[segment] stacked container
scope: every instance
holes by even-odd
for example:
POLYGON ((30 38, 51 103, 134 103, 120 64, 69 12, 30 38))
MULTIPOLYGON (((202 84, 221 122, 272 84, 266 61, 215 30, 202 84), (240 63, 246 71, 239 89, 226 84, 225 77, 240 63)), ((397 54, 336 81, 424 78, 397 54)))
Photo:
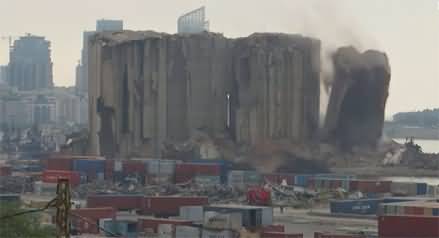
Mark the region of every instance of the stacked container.
POLYGON ((181 183, 185 183, 192 180, 199 184, 203 184, 214 185, 220 183, 221 169, 221 165, 213 163, 180 163, 176 164, 175 173, 175 181, 177 184, 181 183))
POLYGON ((58 181, 58 179, 68 179, 70 184, 70 185, 74 187, 79 185, 80 183, 80 175, 78 172, 72 171, 49 170, 44 170, 42 176, 42 182, 56 184, 58 181))
POLYGON ((229 172, 228 181, 229 186, 236 187, 234 188, 244 189, 248 187, 257 186, 263 183, 263 179, 261 175, 258 172, 254 171, 234 170, 229 172))
POLYGON ((261 228, 264 226, 273 225, 273 207, 248 206, 240 205, 214 205, 212 206, 207 206, 203 209, 206 211, 210 211, 227 214, 230 213, 241 213, 242 219, 242 226, 249 228, 261 228))
POLYGON ((395 195, 413 196, 420 195, 426 195, 428 191, 427 192, 427 187, 428 187, 426 183, 420 183, 400 182, 392 182, 391 187, 391 193, 395 195))
POLYGON ((346 214, 367 215, 376 215, 380 204, 382 200, 380 199, 359 199, 357 200, 334 200, 330 201, 330 212, 334 214, 346 214))
POLYGON ((144 160, 145 162, 145 166, 147 166, 147 175, 145 179, 145 183, 148 184, 160 184, 173 183, 174 181, 175 169, 177 161, 173 160, 163 160, 147 159, 149 160, 144 160))
POLYGON ((104 180, 105 162, 105 160, 101 159, 75 159, 77 160, 73 160, 73 170, 79 172, 83 178, 84 177, 85 177, 87 182, 89 182, 97 180, 104 180))

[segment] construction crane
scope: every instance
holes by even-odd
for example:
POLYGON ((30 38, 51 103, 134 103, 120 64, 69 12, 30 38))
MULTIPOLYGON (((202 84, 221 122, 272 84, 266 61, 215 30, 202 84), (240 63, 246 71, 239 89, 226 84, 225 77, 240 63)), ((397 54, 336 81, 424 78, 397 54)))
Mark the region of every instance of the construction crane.
POLYGON ((8 45, 10 50, 11 49, 13 45, 13 41, 18 38, 20 37, 18 36, 0 36, 0 40, 8 40, 8 45))

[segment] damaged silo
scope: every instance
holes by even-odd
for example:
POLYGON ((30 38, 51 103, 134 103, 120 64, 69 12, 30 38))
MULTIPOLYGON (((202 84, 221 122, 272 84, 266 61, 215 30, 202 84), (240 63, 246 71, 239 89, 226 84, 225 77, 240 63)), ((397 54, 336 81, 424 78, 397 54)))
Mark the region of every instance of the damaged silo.
POLYGON ((385 107, 388 93, 391 74, 388 59, 385 53, 372 50, 360 53, 355 49, 351 47, 345 47, 337 50, 333 56, 335 71, 335 78, 330 97, 326 120, 326 128, 329 140, 338 143, 343 149, 350 149, 355 146, 362 146, 375 147, 381 137, 384 120, 385 107))
POLYGON ((271 34, 255 34, 245 38, 229 39, 220 34, 210 33, 172 35, 162 33, 125 31, 113 33, 107 32, 96 35, 90 42, 90 90, 90 137, 91 152, 111 156, 159 156, 164 143, 181 143, 192 137, 197 130, 202 130, 214 139, 227 133, 239 143, 250 144, 265 140, 287 139, 296 142, 310 140, 317 133, 319 101, 320 41, 293 35, 271 34))

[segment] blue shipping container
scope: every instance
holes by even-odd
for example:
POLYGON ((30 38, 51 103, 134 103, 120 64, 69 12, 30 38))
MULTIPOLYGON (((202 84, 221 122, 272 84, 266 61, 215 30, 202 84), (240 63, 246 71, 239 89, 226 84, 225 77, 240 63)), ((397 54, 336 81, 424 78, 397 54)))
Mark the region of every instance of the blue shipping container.
POLYGON ((111 235, 116 234, 120 236, 129 238, 133 238, 137 237, 137 223, 136 223, 132 221, 110 220, 105 220, 103 225, 106 231, 109 231, 113 234, 111 234, 107 232, 103 232, 107 235, 111 235))
POLYGON ((360 199, 356 200, 334 200, 330 202, 330 212, 333 213, 353 214, 362 215, 373 215, 377 214, 380 202, 383 201, 380 199, 360 199))
POLYGON ((295 178, 295 185, 303 187, 306 187, 308 184, 308 180, 314 176, 311 175, 296 175, 295 178))
POLYGON ((439 208, 433 208, 433 213, 432 211, 433 215, 434 216, 439 216, 439 208))
POLYGON ((427 183, 417 183, 417 195, 423 195, 427 194, 427 187, 428 187, 427 183))
POLYGON ((105 169, 105 160, 90 160, 80 159, 78 160, 74 160, 73 163, 73 169, 76 171, 86 173, 96 173, 94 174, 100 173, 104 173, 105 169))

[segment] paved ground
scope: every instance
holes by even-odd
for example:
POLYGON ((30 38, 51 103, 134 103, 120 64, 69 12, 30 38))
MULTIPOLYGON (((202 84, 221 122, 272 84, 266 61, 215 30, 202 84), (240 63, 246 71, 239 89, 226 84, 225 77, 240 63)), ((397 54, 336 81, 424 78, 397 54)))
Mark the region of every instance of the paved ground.
MULTIPOLYGON (((373 219, 351 218, 343 218, 328 216, 318 216, 309 214, 310 210, 300 209, 301 210, 293 209, 287 209, 282 215, 277 208, 275 211, 275 223, 285 225, 287 233, 303 233, 305 238, 314 238, 314 232, 343 232, 357 230, 369 230, 376 231, 377 227, 377 221, 373 219)), ((323 210, 313 210, 314 212, 323 213, 327 213, 327 210, 321 209, 323 210)))

